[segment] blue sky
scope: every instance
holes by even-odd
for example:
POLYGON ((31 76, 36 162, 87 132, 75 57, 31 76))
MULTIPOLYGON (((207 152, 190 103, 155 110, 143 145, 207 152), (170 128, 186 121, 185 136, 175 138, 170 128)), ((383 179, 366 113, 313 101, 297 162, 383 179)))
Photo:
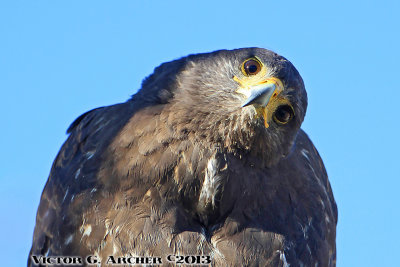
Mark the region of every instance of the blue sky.
POLYGON ((30 248, 37 206, 53 160, 66 137, 65 131, 74 118, 92 108, 124 101, 140 87, 141 80, 161 63, 192 53, 252 46, 269 48, 288 58, 297 68, 305 81, 309 99, 309 105, 303 128, 309 134, 324 160, 339 209, 339 222, 337 230, 338 266, 391 266, 400 248, 399 201, 400 174, 398 168, 400 161, 398 140, 400 131, 398 112, 400 96, 399 76, 400 40, 399 1, 355 1, 147 1, 16 1, 0 1, 0 88, 1 92, 0 119, 0 163, 0 227, 2 231, 1 254, 9 256, 1 260, 5 266, 24 266, 30 248))

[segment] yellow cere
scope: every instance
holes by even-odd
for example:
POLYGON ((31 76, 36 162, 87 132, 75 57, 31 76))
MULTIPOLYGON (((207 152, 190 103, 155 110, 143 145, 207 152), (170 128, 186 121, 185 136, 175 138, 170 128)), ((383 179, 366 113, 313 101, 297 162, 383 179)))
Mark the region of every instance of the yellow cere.
POLYGON ((254 57, 246 60, 242 65, 242 69, 243 75, 240 75, 241 77, 234 76, 233 79, 239 84, 239 88, 235 92, 245 95, 247 97, 249 97, 251 93, 251 88, 257 85, 268 83, 273 83, 277 86, 267 106, 263 107, 259 106, 255 108, 257 113, 257 117, 263 117, 265 127, 268 128, 270 124, 268 122, 272 119, 272 115, 278 106, 285 104, 290 105, 289 101, 283 97, 279 96, 283 89, 283 85, 282 81, 277 78, 273 77, 265 78, 267 73, 267 69, 258 58, 254 57), (244 63, 251 59, 256 60, 261 64, 261 70, 257 74, 253 75, 246 75, 244 71, 244 63))

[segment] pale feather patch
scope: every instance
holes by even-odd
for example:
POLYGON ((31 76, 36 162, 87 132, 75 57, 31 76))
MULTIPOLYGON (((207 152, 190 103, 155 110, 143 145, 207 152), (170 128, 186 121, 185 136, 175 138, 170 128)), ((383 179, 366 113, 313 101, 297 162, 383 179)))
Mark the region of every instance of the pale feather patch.
POLYGON ((92 230, 92 226, 90 225, 85 225, 83 224, 80 229, 80 231, 82 234, 82 238, 86 236, 90 236, 92 230))
POLYGON ((322 199, 320 198, 319 197, 319 201, 323 209, 325 209, 325 205, 322 199))
POLYGON ((95 152, 94 151, 90 151, 85 154, 85 156, 88 158, 86 159, 90 159, 94 156, 95 152))
POLYGON ((79 179, 78 178, 80 174, 81 169, 80 168, 76 171, 75 175, 75 179, 79 179))
POLYGON ((311 257, 312 253, 311 250, 308 244, 307 244, 306 248, 308 252, 310 255, 311 257))
MULTIPOLYGON (((330 221, 329 217, 327 213, 325 213, 325 220, 328 225, 330 222, 330 221)), ((328 229, 329 229, 329 228, 328 227, 328 229)))
POLYGON ((64 244, 67 245, 71 243, 73 239, 73 234, 72 234, 70 235, 69 235, 67 239, 66 239, 64 244))
POLYGON ((68 187, 63 198, 63 201, 61 202, 64 202, 68 194, 69 190, 69 189, 68 187))
POLYGON ((298 225, 299 224, 301 229, 303 233, 304 238, 307 239, 308 239, 308 233, 309 229, 311 226, 312 222, 312 218, 309 217, 308 219, 308 223, 303 226, 299 221, 298 225))
POLYGON ((303 155, 309 162, 310 160, 307 154, 308 154, 308 151, 306 149, 302 149, 301 152, 302 156, 303 155))
POLYGON ((201 190, 200 194, 199 201, 206 204, 211 203, 214 207, 215 203, 215 197, 217 193, 220 186, 221 178, 217 174, 218 171, 217 164, 218 163, 215 157, 213 157, 208 161, 207 166, 205 170, 205 176, 201 190))
POLYGON ((46 257, 50 255, 51 250, 49 249, 48 249, 45 254, 44 256, 46 256, 46 257))
POLYGON ((46 210, 45 214, 44 214, 43 218, 46 218, 49 214, 49 210, 46 210))
POLYGON ((283 267, 289 267, 290 265, 290 263, 289 265, 286 259, 285 254, 283 251, 277 250, 277 251, 280 255, 280 259, 283 264, 283 267))

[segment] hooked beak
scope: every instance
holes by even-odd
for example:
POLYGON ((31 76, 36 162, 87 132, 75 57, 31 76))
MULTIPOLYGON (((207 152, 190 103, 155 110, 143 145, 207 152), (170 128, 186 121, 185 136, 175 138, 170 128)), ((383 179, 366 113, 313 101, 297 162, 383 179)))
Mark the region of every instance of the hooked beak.
POLYGON ((242 107, 250 105, 257 105, 262 107, 266 107, 272 98, 277 96, 283 89, 282 81, 274 77, 272 77, 258 84, 239 88, 237 92, 245 95, 248 98, 242 103, 242 107))
POLYGON ((265 128, 269 128, 268 119, 269 105, 283 90, 283 85, 282 81, 277 78, 273 77, 267 79, 263 81, 253 84, 245 83, 234 76, 234 80, 238 82, 240 86, 236 92, 244 95, 247 97, 242 104, 242 108, 250 105, 254 105, 258 113, 262 115, 264 119, 265 128))
POLYGON ((269 83, 265 84, 263 84, 257 85, 252 88, 251 87, 250 95, 245 101, 242 105, 242 107, 249 106, 247 105, 257 104, 266 107, 269 102, 276 88, 275 84, 269 83))

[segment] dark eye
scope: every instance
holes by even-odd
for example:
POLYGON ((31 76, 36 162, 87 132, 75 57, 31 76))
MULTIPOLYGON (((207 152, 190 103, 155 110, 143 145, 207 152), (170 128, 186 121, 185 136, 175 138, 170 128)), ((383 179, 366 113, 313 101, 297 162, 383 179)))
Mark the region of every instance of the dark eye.
POLYGON ((285 124, 289 122, 294 117, 294 113, 293 108, 289 105, 281 105, 283 106, 279 106, 274 113, 273 116, 274 121, 280 124, 285 124))
POLYGON ((261 64, 258 60, 254 59, 250 59, 246 61, 245 61, 243 65, 243 70, 245 75, 249 76, 250 75, 254 75, 261 71, 261 64))

